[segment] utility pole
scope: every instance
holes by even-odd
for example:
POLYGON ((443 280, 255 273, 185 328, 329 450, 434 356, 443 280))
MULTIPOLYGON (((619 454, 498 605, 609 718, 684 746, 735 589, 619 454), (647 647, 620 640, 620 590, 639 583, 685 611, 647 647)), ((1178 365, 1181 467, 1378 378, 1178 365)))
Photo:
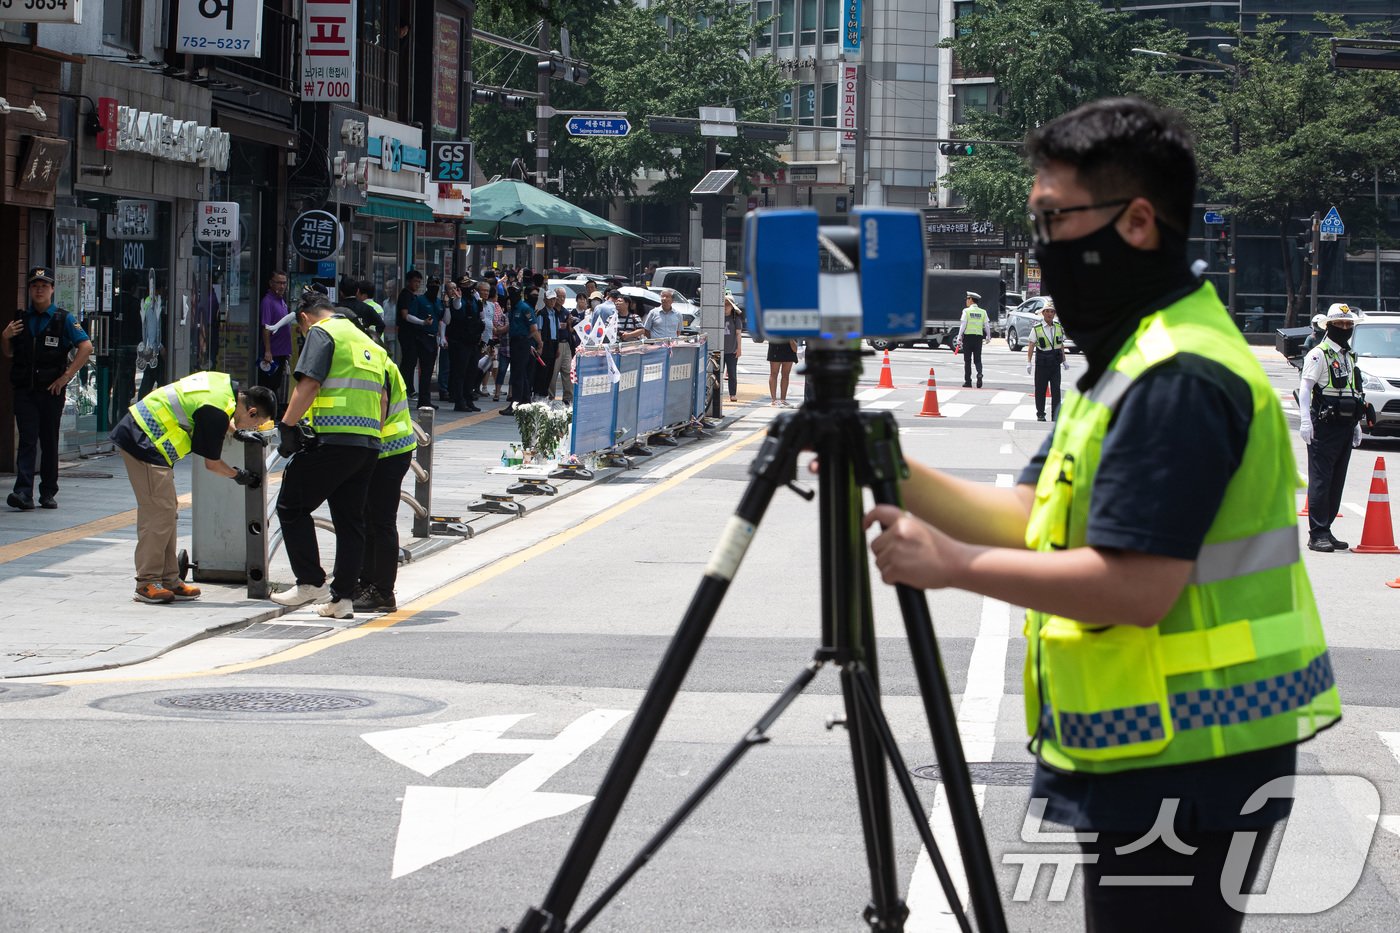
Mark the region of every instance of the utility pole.
POLYGON ((1320 256, 1320 224, 1321 218, 1319 212, 1314 211, 1310 220, 1310 277, 1311 281, 1310 294, 1310 304, 1309 321, 1318 313, 1319 264, 1320 256))
MULTIPOLYGON (((550 75, 537 71, 537 91, 540 96, 538 102, 535 140, 536 148, 536 182, 539 188, 547 191, 550 153, 550 128, 549 119, 541 114, 546 112, 550 102, 550 75)), ((538 272, 546 268, 549 261, 548 251, 549 245, 549 235, 541 234, 536 245, 539 261, 531 265, 538 272)), ((541 23, 537 44, 543 60, 550 58, 550 29, 547 17, 541 23)), ((542 0, 542 6, 548 10, 548 0, 542 0)))

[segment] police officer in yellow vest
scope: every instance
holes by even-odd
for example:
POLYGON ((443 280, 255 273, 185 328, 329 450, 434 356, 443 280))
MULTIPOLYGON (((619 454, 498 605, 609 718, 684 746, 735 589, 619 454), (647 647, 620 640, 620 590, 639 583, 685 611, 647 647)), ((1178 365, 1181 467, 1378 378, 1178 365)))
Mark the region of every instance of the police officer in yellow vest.
POLYGON ((198 372, 156 389, 134 404, 108 435, 120 452, 137 502, 136 585, 134 600, 154 604, 196 599, 201 590, 180 580, 176 548, 179 509, 173 466, 191 452, 204 458, 207 470, 255 488, 261 478, 221 461, 225 436, 229 431, 254 429, 276 415, 276 399, 270 389, 259 386, 236 392, 229 376, 219 372, 198 372))
POLYGON ((1361 438, 1361 420, 1365 411, 1365 399, 1355 355, 1350 346, 1356 315, 1346 304, 1332 304, 1327 312, 1323 340, 1307 352, 1301 368, 1300 391, 1300 436, 1307 448, 1308 468, 1309 549, 1322 552, 1345 551, 1350 545, 1332 535, 1331 526, 1340 506, 1352 448, 1359 445, 1361 438))
POLYGON ((285 548, 297 585, 271 598, 289 608, 314 602, 318 615, 338 619, 353 618, 353 597, 365 549, 364 506, 381 445, 381 431, 388 407, 387 354, 321 295, 306 299, 295 311, 298 328, 306 337, 293 374, 297 381, 279 424, 279 452, 290 457, 276 504, 285 548), (323 503, 328 503, 336 539, 334 574, 329 583, 321 563, 312 512, 323 503))
POLYGON ((981 296, 975 292, 967 291, 965 301, 965 308, 960 320, 958 342, 964 357, 965 376, 964 387, 970 387, 974 362, 976 369, 976 384, 979 389, 983 384, 983 369, 981 352, 987 329, 988 314, 977 304, 981 296))
POLYGON ((365 505, 366 545, 359 580, 353 599, 355 612, 390 612, 396 609, 395 589, 397 574, 399 539, 397 521, 402 483, 417 445, 413 421, 404 381, 397 366, 386 366, 389 383, 389 406, 381 432, 381 446, 371 479, 365 505))
POLYGON ((1186 251, 1196 176, 1190 137, 1171 116, 1140 100, 1106 98, 1044 124, 1026 142, 1035 176, 1030 198, 1037 261, 1066 331, 1084 352, 1089 369, 1067 401, 1052 436, 1013 489, 996 489, 914 464, 902 490, 909 512, 878 505, 865 520, 885 527, 872 546, 883 580, 925 588, 957 587, 1026 608, 1025 720, 1037 766, 1030 797, 1045 800, 1044 818, 1085 832, 1084 896, 1088 930, 1238 930, 1244 917, 1221 891, 1249 891, 1270 826, 1287 815, 1290 801, 1266 794, 1262 807, 1244 806, 1262 786, 1296 771, 1296 745, 1340 720, 1340 703, 1319 616, 1302 561, 1294 508, 1296 468, 1278 396, 1213 290, 1190 273, 1186 251), (1258 830, 1246 864, 1223 885, 1222 872, 1236 830, 1258 830))
POLYGON ((1067 367, 1064 329, 1056 319, 1053 301, 1047 299, 1042 308, 1042 320, 1033 325, 1027 350, 1027 374, 1031 373, 1034 365, 1033 393, 1038 421, 1045 422, 1045 394, 1048 386, 1052 397, 1051 420, 1057 420, 1061 402, 1061 369, 1067 367))

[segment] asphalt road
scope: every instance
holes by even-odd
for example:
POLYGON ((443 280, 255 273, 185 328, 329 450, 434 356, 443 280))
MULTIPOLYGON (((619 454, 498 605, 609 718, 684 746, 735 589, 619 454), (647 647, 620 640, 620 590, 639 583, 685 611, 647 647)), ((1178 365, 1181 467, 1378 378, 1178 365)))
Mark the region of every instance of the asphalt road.
MULTIPOLYGON (((248 663, 247 640, 216 638, 149 665, 47 685, 0 683, 0 931, 478 930, 510 926, 543 897, 747 481, 747 468, 772 409, 759 409, 723 434, 439 556, 443 587, 381 622, 248 663), (468 573, 467 548, 490 549, 498 561, 468 573)), ((846 732, 826 721, 843 710, 836 671, 827 669, 590 928, 611 931, 827 931, 865 929, 859 915, 870 895, 846 732)), ((1326 879, 1366 852, 1361 879, 1340 904, 1316 915, 1255 916, 1246 930, 1393 930, 1396 923, 1400 817, 1400 592, 1380 585, 1400 575, 1396 557, 1308 554, 1347 713, 1342 723, 1301 749, 1310 789, 1294 837, 1275 836, 1264 879, 1273 895, 1313 891, 1307 910, 1326 901, 1326 879)), ((583 894, 594 897, 811 658, 818 641, 817 505, 781 490, 760 528, 583 894)), ((1082 928, 1078 875, 1059 897, 1048 866, 1032 885, 1015 860, 1025 853, 1074 853, 1076 846, 1024 840, 1030 769, 1022 725, 1020 610, 953 590, 929 598, 1011 929, 1060 931, 1082 928)), ((893 392, 863 387, 865 404, 897 413, 906 453, 987 483, 1009 484, 1051 427, 1034 421, 1022 359, 997 342, 986 352, 987 388, 960 390, 961 360, 929 349, 896 351, 893 392), (930 365, 941 370, 943 420, 917 418, 930 365)), ((931 746, 893 592, 877 583, 873 593, 886 713, 911 767, 932 763, 931 746)), ((897 879, 909 891, 911 931, 952 929, 907 810, 895 808, 897 879)), ((1345 502, 1365 507, 1373 455, 1400 452, 1386 441, 1356 454, 1345 502)), ((915 779, 939 841, 951 846, 946 801, 936 779, 915 779)), ((1291 367, 1267 363, 1281 391, 1291 387, 1291 367)), ((1348 507, 1338 533, 1359 534, 1360 517, 1348 507)), ((764 380, 754 353, 745 382, 764 380)))

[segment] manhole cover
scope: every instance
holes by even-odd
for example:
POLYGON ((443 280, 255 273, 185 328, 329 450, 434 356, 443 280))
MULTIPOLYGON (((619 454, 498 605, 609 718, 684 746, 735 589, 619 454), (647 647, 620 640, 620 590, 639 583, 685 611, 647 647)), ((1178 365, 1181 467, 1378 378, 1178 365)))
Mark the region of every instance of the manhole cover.
POLYGON ((260 722, 379 719, 435 713, 446 707, 442 702, 409 695, 361 690, 350 691, 315 687, 241 687, 229 689, 175 690, 126 694, 102 698, 90 704, 94 708, 124 714, 230 721, 256 721, 260 722))
POLYGON ((344 694, 255 690, 186 694, 160 697, 155 702, 160 706, 184 710, 272 713, 310 713, 337 712, 370 706, 373 701, 367 698, 344 694))
MULTIPOLYGON (((1010 762, 969 763, 968 767, 973 784, 997 786, 1028 786, 1032 783, 1035 767, 1034 763, 1010 762)), ((930 764, 911 769, 911 773, 917 777, 936 781, 941 780, 941 770, 937 764, 930 764)))

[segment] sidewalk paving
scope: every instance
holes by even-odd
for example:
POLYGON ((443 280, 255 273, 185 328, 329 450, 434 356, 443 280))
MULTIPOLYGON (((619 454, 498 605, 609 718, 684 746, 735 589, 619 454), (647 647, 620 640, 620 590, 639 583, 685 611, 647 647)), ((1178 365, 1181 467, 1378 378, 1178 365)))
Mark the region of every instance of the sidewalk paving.
MULTIPOLYGON (((0 511, 0 679, 86 671, 138 663, 206 636, 279 617, 288 611, 268 600, 248 600, 244 586, 197 582, 204 594, 196 601, 153 606, 134 601, 135 500, 118 453, 62 464, 58 510, 0 511)), ((508 522, 529 520, 529 514, 625 471, 618 467, 598 471, 593 481, 559 481, 557 497, 521 496, 525 515, 468 514, 467 507, 484 493, 504 494, 511 479, 487 471, 499 467, 502 449, 520 440, 514 419, 497 415, 500 406, 487 402, 481 414, 459 415, 442 405, 438 411, 433 466, 432 514, 464 517, 476 531, 474 539, 440 536, 417 540, 411 536, 413 513, 405 504, 399 511, 401 543, 413 554, 413 565, 459 543, 481 548, 483 533, 508 522)), ((204 469, 199 457, 191 457, 176 466, 177 490, 182 498, 178 547, 190 549, 191 515, 189 503, 192 469, 204 469)), ((401 606, 443 583, 432 574, 413 573, 396 595, 401 606)), ((283 550, 279 548, 269 569, 273 583, 291 584, 293 578, 283 550)), ((329 532, 321 534, 323 564, 329 573, 333 549, 329 532)), ((651 463, 696 442, 680 438, 681 448, 655 447, 651 463)), ((731 422, 738 408, 726 407, 725 426, 731 422)), ((744 400, 758 399, 758 393, 744 386, 744 400)), ((412 491, 414 479, 410 471, 404 487, 412 491)), ((275 489, 269 489, 269 503, 275 501, 275 489)), ((356 623, 372 617, 357 613, 356 623)))

